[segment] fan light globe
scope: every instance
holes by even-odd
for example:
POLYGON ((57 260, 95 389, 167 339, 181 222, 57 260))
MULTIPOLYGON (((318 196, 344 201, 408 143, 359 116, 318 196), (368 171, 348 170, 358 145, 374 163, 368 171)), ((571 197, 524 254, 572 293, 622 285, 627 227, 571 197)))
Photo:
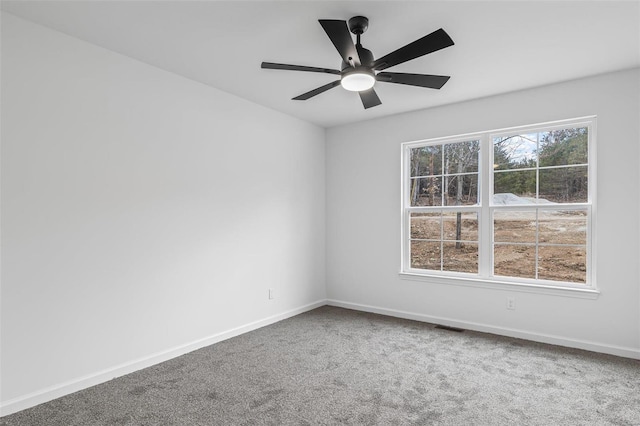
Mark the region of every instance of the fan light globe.
POLYGON ((369 72, 364 71, 360 70, 343 75, 341 79, 341 84, 343 88, 349 91, 353 91, 357 92, 366 90, 370 89, 374 86, 375 82, 375 77, 369 72))

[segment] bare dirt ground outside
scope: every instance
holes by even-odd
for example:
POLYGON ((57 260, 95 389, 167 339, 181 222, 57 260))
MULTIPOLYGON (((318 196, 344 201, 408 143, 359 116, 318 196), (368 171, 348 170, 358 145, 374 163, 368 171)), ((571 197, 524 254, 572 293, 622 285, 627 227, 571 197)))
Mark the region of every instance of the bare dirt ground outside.
MULTIPOLYGON (((586 283, 586 231, 587 225, 585 212, 577 210, 540 210, 537 215, 535 210, 529 211, 496 211, 494 218, 494 275, 527 278, 536 278, 547 280, 580 283, 586 283)), ((412 213, 411 222, 411 264, 413 268, 474 273, 478 272, 478 225, 476 213, 464 213, 461 217, 461 231, 460 240, 456 244, 456 213, 412 213)))

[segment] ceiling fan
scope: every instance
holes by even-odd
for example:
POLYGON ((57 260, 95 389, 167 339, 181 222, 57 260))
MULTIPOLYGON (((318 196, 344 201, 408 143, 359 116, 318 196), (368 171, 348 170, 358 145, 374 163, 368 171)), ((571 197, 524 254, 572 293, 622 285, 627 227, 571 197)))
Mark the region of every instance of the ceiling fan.
POLYGON ((350 19, 347 27, 347 22, 342 20, 318 20, 342 58, 341 70, 266 62, 262 62, 261 68, 270 69, 315 72, 339 75, 340 79, 317 88, 293 98, 293 100, 306 100, 340 85, 346 90, 358 92, 365 109, 380 105, 381 102, 373 87, 376 82, 392 83, 439 89, 449 80, 449 76, 386 72, 380 72, 394 66, 453 45, 454 43, 447 33, 441 28, 380 58, 374 60, 373 54, 362 46, 359 38, 368 29, 368 18, 361 16, 355 16, 350 19), (350 32, 356 35, 357 40, 355 46, 350 32))

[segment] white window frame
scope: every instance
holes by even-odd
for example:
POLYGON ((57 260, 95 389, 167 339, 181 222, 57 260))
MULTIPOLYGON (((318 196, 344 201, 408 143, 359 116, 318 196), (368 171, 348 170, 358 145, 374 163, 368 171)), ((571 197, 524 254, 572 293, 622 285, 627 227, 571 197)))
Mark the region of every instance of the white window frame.
POLYGON ((567 295, 579 297, 595 298, 599 293, 595 280, 595 272, 596 162, 596 115, 578 118, 464 134, 460 135, 407 142, 401 144, 401 261, 400 278, 446 284, 454 284, 542 293, 567 295), (491 203, 493 190, 493 138, 506 134, 539 132, 573 127, 588 127, 588 201, 584 203, 556 203, 551 206, 541 205, 521 205, 496 206, 491 203), (539 211, 546 209, 560 210, 564 209, 587 211, 586 272, 586 283, 583 284, 548 280, 498 276, 493 276, 493 212, 500 210, 532 210, 539 211), (480 150, 478 166, 478 205, 464 206, 412 207, 409 202, 410 186, 410 155, 411 149, 428 145, 441 145, 480 139, 480 150), (478 274, 458 272, 429 270, 411 268, 410 251, 410 213, 428 211, 473 211, 478 213, 478 274))

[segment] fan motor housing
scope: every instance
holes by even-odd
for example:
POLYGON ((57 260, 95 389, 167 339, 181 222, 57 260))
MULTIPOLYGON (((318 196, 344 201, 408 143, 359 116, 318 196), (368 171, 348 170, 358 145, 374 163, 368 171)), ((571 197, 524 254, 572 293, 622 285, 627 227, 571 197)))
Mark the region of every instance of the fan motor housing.
POLYGON ((360 44, 359 44, 355 46, 360 60, 361 65, 369 67, 373 65, 374 59, 374 57, 371 51, 365 48, 360 44))

